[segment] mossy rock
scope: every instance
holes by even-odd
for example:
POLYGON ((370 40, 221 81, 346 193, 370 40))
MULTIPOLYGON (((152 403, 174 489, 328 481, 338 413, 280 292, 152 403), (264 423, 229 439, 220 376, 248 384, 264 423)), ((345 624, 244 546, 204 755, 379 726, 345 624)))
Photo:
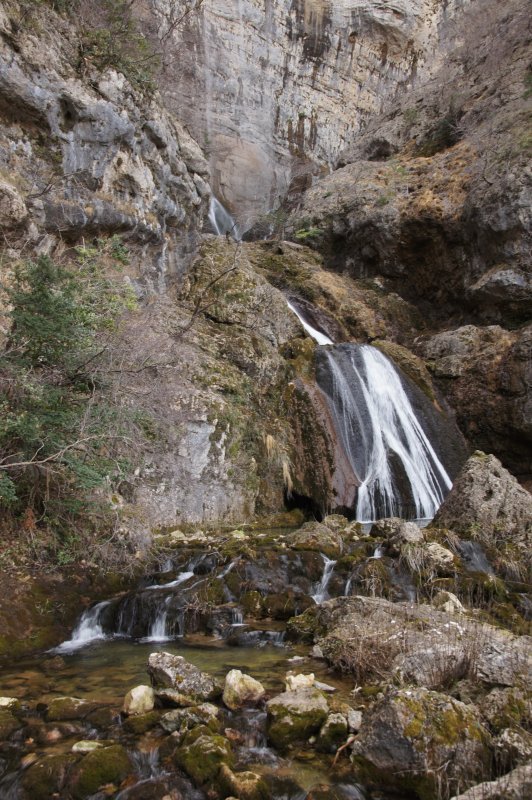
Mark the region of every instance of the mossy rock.
POLYGON ((258 591, 252 590, 253 591, 245 592, 240 598, 240 605, 242 606, 243 612, 245 617, 260 618, 263 612, 263 597, 258 591))
POLYGON ((152 711, 139 715, 130 716, 123 721, 123 729, 127 732, 137 735, 141 735, 153 728, 158 724, 161 718, 161 711, 152 711))
POLYGON ((336 752, 337 748, 346 741, 349 731, 347 718, 344 714, 338 713, 331 713, 327 718, 321 729, 318 737, 317 746, 320 751, 328 753, 332 753, 336 752))
POLYGON ((87 754, 75 768, 72 773, 69 783, 72 795, 77 800, 82 800, 96 793, 99 788, 107 784, 119 786, 132 770, 132 764, 124 747, 118 744, 96 750, 87 754))
POLYGON ((89 702, 78 698, 70 697, 58 697, 52 699, 48 704, 46 712, 46 719, 51 722, 54 721, 61 721, 81 719, 85 718, 88 714, 94 711, 98 708, 98 704, 89 702))
POLYGON ((241 800, 270 800, 271 796, 270 792, 265 782, 261 776, 251 771, 239 772, 235 773, 224 764, 220 768, 217 779, 225 797, 230 795, 241 800))
POLYGON ((208 703, 198 705, 182 709, 176 709, 166 713, 161 717, 160 722, 162 728, 169 733, 176 731, 183 732, 202 726, 207 727, 211 733, 218 733, 221 726, 218 716, 219 710, 217 706, 208 703))
POLYGON ((60 754, 47 756, 31 765, 24 773, 21 781, 23 789, 28 800, 47 800, 54 796, 61 796, 70 770, 78 760, 77 756, 70 754, 60 754))
POLYGON ((286 692, 271 699, 267 704, 267 734, 270 741, 277 749, 283 752, 296 743, 305 744, 311 736, 319 731, 327 718, 328 714, 328 707, 326 699, 319 691, 313 688, 308 688, 286 692))
POLYGON ((13 715, 9 709, 5 708, 0 708, 0 741, 3 741, 7 739, 17 730, 22 727, 22 723, 13 715))
POLYGON ((178 767, 184 770, 197 786, 201 786, 215 781, 220 768, 224 764, 232 768, 234 759, 230 743, 225 737, 213 733, 202 725, 200 730, 193 731, 185 737, 182 746, 178 748, 175 754, 175 761, 178 767))
POLYGON ((286 628, 287 637, 292 640, 301 641, 305 643, 313 643, 315 639, 326 632, 319 621, 317 606, 313 606, 308 608, 305 612, 288 620, 286 628))

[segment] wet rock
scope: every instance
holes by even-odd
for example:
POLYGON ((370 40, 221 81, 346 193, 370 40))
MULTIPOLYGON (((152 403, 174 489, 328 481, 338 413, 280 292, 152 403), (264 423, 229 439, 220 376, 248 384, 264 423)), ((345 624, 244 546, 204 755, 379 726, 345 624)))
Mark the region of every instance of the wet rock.
POLYGON ((320 552, 331 558, 339 557, 343 551, 343 542, 341 537, 335 530, 331 530, 326 524, 315 522, 307 522, 300 529, 287 536, 287 542, 292 549, 299 550, 307 550, 320 552))
POLYGON ((17 730, 22 727, 22 723, 6 708, 0 708, 0 741, 7 739, 17 730))
POLYGON ((220 769, 218 776, 218 780, 223 788, 224 793, 229 793, 239 800, 268 800, 271 796, 268 787, 261 776, 251 771, 240 772, 234 773, 227 765, 223 764, 220 769))
POLYGON ((407 785, 427 796, 429 787, 436 791, 438 774, 443 775, 448 791, 486 776, 490 755, 490 736, 482 726, 474 709, 445 695, 421 689, 392 691, 365 716, 358 736, 353 745, 352 759, 360 774, 377 785, 395 787, 407 785))
POLYGON ((93 740, 89 740, 87 741, 83 740, 75 743, 72 747, 72 752, 85 754, 93 751, 103 747, 104 745, 100 742, 93 740))
POLYGON ((265 690, 261 683, 252 677, 236 669, 232 669, 226 676, 223 694, 223 701, 226 706, 232 710, 248 705, 255 705, 264 697, 265 690))
POLYGON ((150 654, 148 662, 148 672, 154 684, 175 689, 181 693, 198 700, 209 700, 220 696, 222 690, 218 683, 207 673, 203 672, 180 656, 174 655, 164 652, 150 654))
POLYGON ((152 711, 147 713, 128 716, 123 722, 123 729, 130 733, 137 735, 142 735, 160 723, 161 715, 159 711, 152 711))
POLYGON ((328 706, 326 700, 318 690, 310 688, 290 692, 286 692, 271 699, 267 704, 267 730, 268 738, 277 749, 284 751, 294 743, 305 743, 311 736, 319 731, 328 714, 328 706))
POLYGON ((69 788, 75 800, 83 800, 96 792, 102 787, 108 784, 119 786, 133 769, 128 754, 123 746, 116 744, 108 747, 98 748, 86 754, 72 771, 68 782, 69 788))
POLYGON ((317 746, 320 751, 330 753, 335 752, 338 747, 346 741, 349 731, 348 720, 342 713, 334 713, 329 715, 320 730, 317 740, 317 746))
POLYGON ((48 704, 46 711, 46 719, 49 721, 58 721, 82 719, 97 708, 99 704, 72 697, 58 697, 52 699, 48 704))
POLYGON ((495 549, 502 543, 507 547, 509 543, 515 548, 516 556, 522 558, 524 563, 530 564, 530 554, 532 542, 532 495, 520 486, 516 479, 503 467, 497 457, 476 451, 467 461, 455 482, 453 488, 440 508, 433 522, 434 527, 445 527, 495 549))
POLYGON ((517 768, 511 772, 502 776, 496 780, 479 784, 474 786, 464 793, 451 798, 451 800, 526 800, 532 796, 532 765, 528 764, 517 768))
POLYGON ((221 735, 213 734, 207 728, 200 726, 186 735, 182 745, 177 750, 175 756, 176 764, 187 773, 196 785, 200 786, 214 781, 220 769, 223 764, 232 767, 234 759, 229 741, 221 735))
POLYGON ((198 705, 183 709, 178 709, 168 712, 161 717, 160 722, 162 728, 169 733, 176 731, 182 732, 201 725, 206 726, 214 732, 219 731, 220 723, 218 718, 219 714, 218 706, 208 703, 198 705))
POLYGON ((68 754, 46 756, 33 764, 24 772, 21 781, 24 793, 24 797, 28 800, 47 800, 55 795, 61 795, 72 767, 78 760, 77 756, 68 754))
POLYGON ((139 685, 128 692, 124 700, 122 712, 127 715, 131 715, 144 714, 153 710, 155 703, 155 696, 154 691, 151 687, 144 685, 139 685))

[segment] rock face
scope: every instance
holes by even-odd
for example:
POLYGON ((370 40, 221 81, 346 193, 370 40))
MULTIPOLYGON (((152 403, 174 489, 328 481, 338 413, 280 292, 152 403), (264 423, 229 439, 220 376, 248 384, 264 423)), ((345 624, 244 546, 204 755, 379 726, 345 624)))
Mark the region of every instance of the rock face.
POLYGON ((18 238, 38 244, 48 253, 59 238, 71 241, 100 232, 127 232, 134 242, 152 245, 154 256, 151 264, 145 264, 144 280, 153 287, 164 284, 168 274, 183 272, 183 259, 193 251, 209 195, 208 166, 198 146, 161 104, 142 97, 121 74, 111 70, 82 79, 77 68, 76 30, 60 15, 53 15, 53 24, 39 18, 40 10, 32 8, 33 24, 39 28, 39 40, 32 35, 30 26, 17 26, 15 9, 0 11, 1 57, 4 66, 0 80, 2 131, 0 139, 0 166, 3 172, 0 187, 0 220, 13 232, 9 237, 13 248, 18 238))
POLYGON ((180 656, 161 652, 151 654, 148 661, 148 672, 155 685, 160 685, 175 689, 185 695, 198 700, 207 700, 221 695, 221 688, 209 674, 203 672, 180 656))
POLYGON ((363 775, 370 779, 375 775, 379 784, 393 786, 407 785, 416 789, 420 796, 431 796, 437 785, 435 774, 441 773, 448 792, 463 784, 470 785, 488 773, 490 753, 488 747, 490 738, 472 708, 445 695, 423 689, 392 691, 365 716, 353 748, 353 761, 363 775))
MULTIPOLYGON (((304 188, 313 174, 328 167, 372 113, 380 111, 400 87, 432 74, 445 56, 445 38, 452 35, 449 23, 461 3, 449 1, 444 8, 427 0, 399 0, 391 6, 382 3, 347 0, 265 0, 242 0, 236 12, 231 0, 206 0, 195 14, 190 14, 168 45, 168 58, 174 54, 181 66, 164 76, 167 100, 178 115, 183 107, 189 109, 189 120, 197 140, 206 142, 209 149, 214 191, 230 206, 245 229, 257 215, 269 211, 290 187, 304 188), (196 97, 191 109, 190 96, 196 97)), ((158 24, 165 27, 164 14, 171 4, 166 1, 159 4, 158 24)))

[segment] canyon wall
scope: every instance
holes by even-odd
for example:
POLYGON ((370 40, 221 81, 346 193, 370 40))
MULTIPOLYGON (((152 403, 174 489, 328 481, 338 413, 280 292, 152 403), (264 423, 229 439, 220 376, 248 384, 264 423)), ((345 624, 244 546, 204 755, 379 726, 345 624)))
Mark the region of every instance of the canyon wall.
MULTIPOLYGON (((326 174, 368 119, 381 111, 408 86, 427 79, 440 67, 456 37, 452 22, 467 1, 397 0, 390 2, 359 0, 206 0, 189 13, 165 42, 165 66, 162 83, 166 103, 186 125, 207 153, 211 168, 213 190, 238 218, 241 228, 246 229, 260 216, 275 206, 288 191, 298 192, 308 186, 313 175, 326 174)), ((169 27, 171 3, 166 0, 148 3, 161 39, 169 27)))

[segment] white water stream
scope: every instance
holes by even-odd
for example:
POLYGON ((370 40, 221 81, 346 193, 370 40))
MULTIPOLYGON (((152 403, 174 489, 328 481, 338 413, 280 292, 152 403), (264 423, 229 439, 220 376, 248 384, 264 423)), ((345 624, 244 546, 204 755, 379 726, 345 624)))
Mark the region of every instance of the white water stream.
POLYGON ((328 586, 332 577, 336 561, 330 559, 322 553, 321 555, 324 562, 324 569, 321 580, 314 588, 314 592, 311 596, 317 604, 320 604, 329 598, 328 591, 328 586))
POLYGON ((241 241, 241 236, 234 218, 229 213, 216 197, 212 196, 210 203, 208 217, 212 227, 215 233, 220 236, 228 234, 237 241, 241 241))
MULTIPOLYGON (((323 349, 332 389, 327 392, 330 408, 347 457, 354 474, 360 482, 357 494, 356 520, 363 523, 372 522, 380 517, 404 515, 404 502, 395 480, 392 459, 401 469, 411 497, 416 519, 432 520, 442 502, 446 491, 451 489, 452 483, 416 416, 399 374, 389 359, 377 349, 368 345, 347 344, 323 349)), ((298 318, 306 331, 320 346, 334 344, 330 338, 310 325, 292 303, 287 301, 288 306, 298 318)))

